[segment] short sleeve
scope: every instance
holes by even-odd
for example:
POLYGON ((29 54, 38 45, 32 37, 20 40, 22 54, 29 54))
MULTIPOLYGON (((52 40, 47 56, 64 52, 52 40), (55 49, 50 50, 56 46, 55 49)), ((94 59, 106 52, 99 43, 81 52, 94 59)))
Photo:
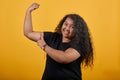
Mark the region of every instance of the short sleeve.
POLYGON ((51 42, 51 38, 53 34, 53 32, 44 32, 44 39, 47 44, 49 44, 51 42))
POLYGON ((78 44, 73 48, 76 50, 81 54, 79 55, 83 55, 83 52, 82 52, 80 44, 78 44))
POLYGON ((59 34, 55 32, 44 32, 44 39, 48 46, 49 45, 51 47, 56 49, 58 45, 60 40, 61 40, 61 38, 60 34, 59 34))

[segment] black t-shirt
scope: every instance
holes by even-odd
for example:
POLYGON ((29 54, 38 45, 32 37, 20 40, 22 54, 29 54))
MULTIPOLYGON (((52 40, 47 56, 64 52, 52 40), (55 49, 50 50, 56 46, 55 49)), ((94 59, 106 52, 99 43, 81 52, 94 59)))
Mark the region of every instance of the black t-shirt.
MULTIPOLYGON (((49 56, 47 54, 47 57, 45 69, 42 79, 43 80, 82 80, 81 75, 82 75, 81 72, 81 66, 80 68, 81 61, 81 57, 80 57, 76 60, 72 62, 67 64, 63 64, 59 63, 54 60, 49 56)), ((58 34, 59 33, 48 32, 44 32, 44 40, 46 41, 47 45, 48 45, 53 48, 59 50, 65 51, 67 49, 71 47, 70 44, 71 43, 62 43, 62 35, 58 34)), ((80 46, 78 44, 77 47, 75 49, 81 54, 80 46)))

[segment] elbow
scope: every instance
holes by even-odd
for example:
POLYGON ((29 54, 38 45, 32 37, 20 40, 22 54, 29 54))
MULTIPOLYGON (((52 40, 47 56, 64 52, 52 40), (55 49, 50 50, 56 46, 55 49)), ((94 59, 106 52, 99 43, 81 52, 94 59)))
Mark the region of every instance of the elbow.
POLYGON ((34 31, 30 31, 24 30, 24 36, 29 37, 30 37, 30 34, 34 31))
POLYGON ((29 35, 29 34, 24 32, 24 36, 28 37, 29 35))
POLYGON ((24 36, 27 37, 27 38, 32 40, 30 37, 30 33, 24 33, 24 36))
POLYGON ((31 32, 24 32, 24 37, 25 35, 28 39, 30 36, 31 32))
POLYGON ((24 31, 24 36, 28 36, 27 35, 24 31))
POLYGON ((24 36, 28 37, 26 36, 28 36, 28 32, 25 30, 23 30, 24 34, 24 36))

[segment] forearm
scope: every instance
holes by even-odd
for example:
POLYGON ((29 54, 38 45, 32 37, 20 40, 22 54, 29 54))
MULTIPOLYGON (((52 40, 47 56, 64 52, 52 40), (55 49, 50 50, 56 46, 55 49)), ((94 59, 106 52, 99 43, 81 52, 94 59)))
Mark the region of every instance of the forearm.
POLYGON ((66 63, 65 60, 65 52, 63 51, 54 49, 47 45, 45 48, 45 51, 51 58, 60 63, 64 63, 62 64, 66 63))
POLYGON ((64 51, 55 49, 46 44, 46 43, 43 38, 43 36, 41 36, 39 40, 37 42, 39 47, 43 49, 47 54, 48 55, 54 60, 57 62, 64 64, 67 64, 74 61, 75 60, 80 57, 80 53, 73 48, 69 48, 64 51))
POLYGON ((32 11, 33 11, 38 8, 39 8, 39 4, 35 3, 34 3, 27 9, 25 18, 24 23, 24 35, 28 38, 34 41, 38 41, 40 37, 40 35, 43 33, 39 32, 33 31, 32 22, 32 14, 31 16, 32 11))
POLYGON ((29 36, 29 32, 30 34, 33 30, 32 25, 32 21, 31 17, 32 19, 31 15, 31 11, 27 10, 24 23, 24 34, 25 36, 29 36))

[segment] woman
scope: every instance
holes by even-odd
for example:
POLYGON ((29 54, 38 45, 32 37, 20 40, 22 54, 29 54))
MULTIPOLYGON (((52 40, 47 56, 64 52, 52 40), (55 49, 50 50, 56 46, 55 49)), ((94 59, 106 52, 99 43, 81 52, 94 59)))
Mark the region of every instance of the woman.
POLYGON ((85 66, 89 66, 93 65, 93 50, 90 36, 87 25, 85 22, 82 17, 81 17, 77 14, 69 14, 64 17, 63 18, 58 25, 55 30, 55 32, 37 32, 33 31, 32 27, 31 12, 36 9, 39 8, 39 4, 35 3, 34 3, 27 9, 24 26, 24 35, 28 38, 38 43, 38 46, 42 49, 47 53, 47 57, 45 70, 43 75, 42 80, 82 80, 81 67, 80 65, 82 64, 85 66))

